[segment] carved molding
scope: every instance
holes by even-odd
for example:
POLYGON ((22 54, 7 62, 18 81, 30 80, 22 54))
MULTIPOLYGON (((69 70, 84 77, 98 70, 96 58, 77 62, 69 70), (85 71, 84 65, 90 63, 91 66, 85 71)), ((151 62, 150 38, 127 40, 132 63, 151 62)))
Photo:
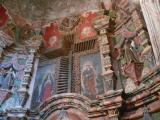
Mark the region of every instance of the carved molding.
POLYGON ((34 118, 39 116, 39 118, 43 120, 46 119, 56 112, 58 110, 62 110, 62 108, 67 110, 68 109, 76 109, 84 115, 85 116, 80 116, 83 118, 92 118, 109 116, 110 117, 118 115, 119 111, 117 111, 120 106, 121 108, 122 103, 121 92, 123 91, 119 91, 108 94, 102 95, 101 95, 98 100, 94 101, 94 102, 82 95, 73 93, 68 93, 57 95, 54 96, 46 101, 42 104, 40 105, 39 110, 40 111, 39 114, 37 114, 35 113, 31 111, 29 112, 32 113, 34 113, 34 114, 34 118))
POLYGON ((56 111, 59 110, 63 109, 67 109, 71 108, 76 109, 80 111, 85 115, 90 107, 90 103, 91 101, 86 97, 78 94, 70 93, 66 93, 64 94, 56 95, 51 98, 43 103, 39 108, 40 112, 40 118, 43 120, 47 118, 56 111))

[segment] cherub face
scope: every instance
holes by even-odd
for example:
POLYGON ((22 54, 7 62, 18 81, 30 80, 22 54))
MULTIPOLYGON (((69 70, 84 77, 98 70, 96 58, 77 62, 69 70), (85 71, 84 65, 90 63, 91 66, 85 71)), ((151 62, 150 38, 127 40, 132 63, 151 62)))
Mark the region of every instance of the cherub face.
POLYGON ((82 31, 82 35, 86 36, 90 36, 88 35, 92 32, 92 28, 90 27, 85 27, 82 31))
POLYGON ((57 41, 57 36, 53 36, 49 39, 49 43, 51 47, 54 46, 54 45, 57 41))

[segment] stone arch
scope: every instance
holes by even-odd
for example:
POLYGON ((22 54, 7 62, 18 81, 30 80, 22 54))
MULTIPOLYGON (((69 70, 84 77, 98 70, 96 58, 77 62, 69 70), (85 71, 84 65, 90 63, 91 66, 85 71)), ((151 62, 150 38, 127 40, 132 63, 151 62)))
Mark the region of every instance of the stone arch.
POLYGON ((64 109, 67 113, 70 119, 71 120, 88 120, 88 111, 90 108, 90 99, 89 99, 86 97, 79 94, 71 93, 66 93, 64 94, 56 95, 46 101, 40 105, 39 110, 40 108, 40 119, 42 120, 46 119, 47 120, 57 120, 57 118, 61 111, 62 110, 64 109))

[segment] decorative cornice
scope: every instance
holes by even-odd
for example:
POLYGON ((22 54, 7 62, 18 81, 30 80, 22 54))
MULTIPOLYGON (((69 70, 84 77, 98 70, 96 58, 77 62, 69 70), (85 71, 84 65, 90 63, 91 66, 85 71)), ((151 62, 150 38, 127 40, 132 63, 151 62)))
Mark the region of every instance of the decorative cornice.
POLYGON ((71 108, 75 108, 81 111, 82 112, 87 112, 90 106, 90 102, 92 102, 86 97, 78 94, 70 93, 66 93, 64 94, 56 95, 46 101, 42 104, 40 105, 39 109, 40 113, 40 117, 41 119, 45 119, 51 115, 51 114, 57 110, 61 110, 62 108, 67 109, 71 108))
POLYGON ((159 102, 160 96, 160 86, 159 71, 159 67, 158 67, 153 71, 151 73, 144 77, 145 84, 143 83, 141 83, 145 85, 143 86, 129 94, 126 94, 125 99, 125 107, 124 105, 125 110, 123 110, 123 114, 122 118, 125 120, 134 120, 143 116, 143 107, 146 106, 149 108, 149 112, 154 112, 158 110, 160 110, 159 102), (145 81, 153 81, 151 82, 147 82, 145 81))
POLYGON ((15 109, 9 109, 6 111, 7 115, 7 118, 11 118, 10 119, 18 117, 19 118, 26 118, 27 116, 28 110, 23 108, 15 108, 17 109, 13 108, 15 109))
POLYGON ((40 106, 37 112, 39 111, 39 115, 36 114, 36 111, 30 111, 30 113, 34 113, 33 116, 36 117, 36 116, 42 119, 46 119, 52 114, 58 110, 65 109, 76 109, 80 111, 84 114, 88 114, 88 118, 92 118, 100 116, 108 116, 109 114, 109 117, 116 115, 118 115, 119 111, 118 112, 114 112, 112 111, 116 111, 121 107, 122 103, 122 100, 121 95, 122 91, 121 90, 119 91, 115 91, 111 93, 97 97, 97 98, 98 99, 93 101, 86 97, 82 95, 73 93, 68 93, 56 95, 51 98, 47 100, 42 104, 40 106), (115 113, 113 114, 110 113, 115 113))

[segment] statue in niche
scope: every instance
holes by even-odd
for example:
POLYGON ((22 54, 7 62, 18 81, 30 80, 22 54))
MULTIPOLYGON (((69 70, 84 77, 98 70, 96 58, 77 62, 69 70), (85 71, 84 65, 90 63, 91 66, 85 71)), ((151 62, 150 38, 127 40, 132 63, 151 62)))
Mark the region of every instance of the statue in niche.
POLYGON ((94 99, 97 92, 96 87, 96 71, 93 66, 93 63, 89 61, 86 61, 83 65, 81 73, 82 88, 83 93, 87 96, 89 96, 89 97, 94 99))
POLYGON ((41 89, 40 96, 40 101, 43 102, 47 99, 53 95, 51 94, 55 91, 52 90, 54 90, 53 86, 54 88, 54 83, 53 83, 55 79, 54 78, 54 74, 53 73, 49 73, 45 76, 47 77, 44 77, 44 78, 41 89))

